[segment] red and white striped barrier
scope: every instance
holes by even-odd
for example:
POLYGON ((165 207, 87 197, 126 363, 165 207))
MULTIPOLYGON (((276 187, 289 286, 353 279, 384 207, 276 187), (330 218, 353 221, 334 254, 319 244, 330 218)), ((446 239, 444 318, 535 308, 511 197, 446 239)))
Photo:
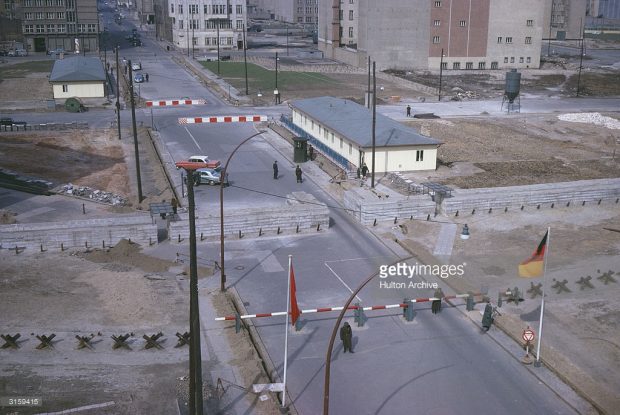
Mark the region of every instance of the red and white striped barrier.
POLYGON ((211 123, 223 123, 246 122, 259 122, 268 121, 268 116, 253 115, 248 116, 215 116, 193 117, 189 117, 179 118, 178 121, 179 124, 188 124, 211 123))
MULTIPOLYGON (((288 313, 284 310, 283 312, 261 313, 244 315, 238 316, 242 319, 260 318, 265 317, 284 316, 288 313)), ((397 308, 405 308, 409 305, 405 303, 400 303, 396 304, 374 306, 361 307, 363 311, 379 310, 397 308)), ((340 311, 345 307, 329 307, 327 308, 321 308, 300 310, 301 314, 308 314, 325 312, 340 311)), ((432 298, 425 298, 411 299, 410 302, 415 303, 427 302, 443 299, 440 298, 430 297, 432 298)), ((442 298, 446 300, 469 297, 470 294, 459 294, 455 295, 445 296, 442 298)), ((223 321, 236 320, 237 316, 227 316, 225 317, 218 317, 214 319, 217 321, 223 321)), ((349 306, 346 310, 357 310, 359 306, 349 306)), ((472 296, 479 296, 483 294, 477 293, 472 296)))
POLYGON ((159 107, 170 106, 193 105, 204 105, 208 102, 203 99, 186 99, 182 100, 168 100, 150 101, 146 101, 146 107, 159 107))

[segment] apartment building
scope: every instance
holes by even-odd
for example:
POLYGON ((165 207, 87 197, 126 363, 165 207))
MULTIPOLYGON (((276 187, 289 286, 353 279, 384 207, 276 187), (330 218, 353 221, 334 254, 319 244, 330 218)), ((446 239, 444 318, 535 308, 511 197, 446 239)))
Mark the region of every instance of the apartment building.
POLYGON ((252 8, 257 15, 265 16, 271 19, 289 23, 295 23, 305 27, 314 28, 318 22, 318 14, 319 0, 251 0, 252 8))
POLYGON ((62 48, 66 51, 74 51, 79 47, 80 52, 92 52, 98 50, 98 39, 100 30, 96 0, 21 0, 22 29, 27 50, 31 52, 44 52, 51 49, 62 48))
POLYGON ((368 56, 377 63, 378 69, 405 69, 438 70, 440 66, 448 70, 477 70, 539 67, 541 43, 549 24, 544 21, 550 15, 552 0, 523 0, 517 3, 509 0, 386 0, 379 2, 372 0, 326 0, 319 4, 318 46, 326 56, 359 67, 366 67, 368 56))
POLYGON ((18 12, 18 5, 16 0, 0 0, 0 50, 8 50, 14 46, 13 42, 22 40, 22 32, 21 21, 18 12))
POLYGON ((550 2, 546 2, 545 15, 543 18, 545 25, 543 37, 548 38, 561 40, 568 39, 577 39, 581 38, 583 28, 585 24, 587 6, 587 2, 582 0, 551 0, 550 2))
POLYGON ((169 0, 168 7, 168 14, 172 20, 172 42, 180 48, 199 50, 216 50, 219 44, 220 50, 243 49, 243 36, 244 28, 247 24, 246 0, 169 0))

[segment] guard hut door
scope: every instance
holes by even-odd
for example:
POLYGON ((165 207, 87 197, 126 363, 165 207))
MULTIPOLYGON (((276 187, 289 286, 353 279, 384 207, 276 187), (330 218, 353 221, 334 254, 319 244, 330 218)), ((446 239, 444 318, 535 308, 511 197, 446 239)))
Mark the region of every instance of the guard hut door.
POLYGON ((307 138, 301 137, 293 137, 294 147, 294 163, 305 163, 307 160, 307 138))

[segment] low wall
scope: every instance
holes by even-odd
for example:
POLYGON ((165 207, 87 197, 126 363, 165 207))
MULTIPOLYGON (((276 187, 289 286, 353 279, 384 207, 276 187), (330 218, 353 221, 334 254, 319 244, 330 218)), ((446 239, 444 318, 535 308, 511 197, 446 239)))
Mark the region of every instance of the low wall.
MULTIPOLYGON (((294 192, 291 196, 298 200, 289 200, 281 207, 241 209, 229 209, 225 211, 224 233, 225 237, 238 237, 241 230, 243 237, 258 237, 260 232, 263 235, 276 235, 279 227, 281 233, 296 233, 299 226, 299 232, 317 231, 317 226, 321 231, 329 228, 329 210, 326 205, 319 202, 312 195, 302 192, 294 192)), ((220 237, 220 214, 207 215, 197 211, 196 224, 196 231, 198 238, 201 234, 206 239, 220 237)), ((189 235, 189 223, 187 214, 181 214, 179 221, 171 222, 169 226, 169 236, 172 242, 185 242, 189 235)))
POLYGON ((412 196, 407 199, 380 199, 376 196, 366 191, 360 193, 354 189, 345 192, 343 203, 348 212, 364 225, 373 224, 375 220, 378 222, 385 221, 404 220, 412 218, 427 218, 429 215, 434 216, 435 208, 435 204, 428 195, 422 196, 412 196))
POLYGON ((61 244, 64 249, 71 248, 84 248, 88 243, 88 247, 102 247, 104 242, 106 246, 113 246, 122 239, 130 239, 134 242, 144 245, 157 242, 157 226, 153 221, 150 215, 127 215, 108 218, 40 223, 0 225, 0 247, 13 250, 16 246, 20 249, 33 249, 40 250, 42 245, 43 249, 51 251, 61 249, 61 244))
POLYGON ((599 179, 569 182, 540 184, 536 185, 456 190, 452 192, 453 197, 444 199, 441 205, 442 212, 446 214, 469 213, 474 210, 489 210, 520 209, 521 207, 532 206, 549 208, 553 205, 558 207, 562 206, 589 203, 597 203, 604 200, 611 200, 615 203, 620 196, 620 179, 599 179))

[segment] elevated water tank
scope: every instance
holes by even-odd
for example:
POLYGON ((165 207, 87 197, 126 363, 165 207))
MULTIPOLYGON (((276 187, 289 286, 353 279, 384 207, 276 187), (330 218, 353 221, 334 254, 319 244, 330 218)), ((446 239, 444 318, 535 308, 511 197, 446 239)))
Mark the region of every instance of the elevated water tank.
POLYGON ((519 95, 520 89, 520 82, 521 74, 515 69, 511 69, 511 71, 506 73, 505 90, 505 95, 511 105, 513 103, 515 98, 519 95))

